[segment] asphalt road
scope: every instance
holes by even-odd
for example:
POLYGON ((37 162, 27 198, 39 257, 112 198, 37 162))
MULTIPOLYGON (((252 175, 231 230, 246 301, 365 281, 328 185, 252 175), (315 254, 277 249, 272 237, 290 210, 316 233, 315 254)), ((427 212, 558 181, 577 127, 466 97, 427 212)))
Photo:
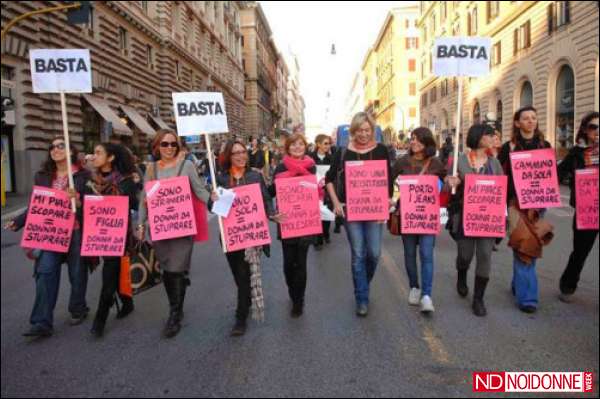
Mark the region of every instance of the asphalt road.
MULTIPOLYGON (((282 270, 281 245, 275 241, 271 258, 263 261, 263 285, 266 298, 266 322, 260 325, 251 321, 246 337, 229 338, 229 332, 234 320, 235 295, 234 282, 218 244, 216 220, 211 221, 212 241, 194 248, 192 282, 186 299, 184 328, 174 340, 161 339, 160 333, 167 316, 167 298, 161 285, 135 297, 136 311, 125 320, 116 320, 112 311, 103 340, 90 338, 91 317, 81 326, 69 327, 67 310, 68 280, 64 269, 60 296, 55 313, 55 335, 47 339, 30 340, 20 336, 28 327, 28 318, 35 295, 31 264, 17 245, 21 235, 2 231, 1 304, 1 397, 60 396, 97 396, 116 397, 137 396, 346 397, 414 396, 447 397, 473 396, 470 379, 472 371, 594 371, 595 397, 598 393, 599 311, 598 242, 588 260, 574 304, 564 304, 558 300, 558 281, 570 253, 572 211, 566 208, 549 211, 548 217, 556 226, 556 238, 539 263, 540 307, 537 313, 529 316, 517 310, 511 297, 512 256, 504 241, 500 252, 494 253, 492 277, 485 297, 489 316, 480 319, 471 314, 470 299, 462 299, 455 293, 455 244, 444 231, 437 240, 433 299, 437 312, 426 318, 407 304, 408 289, 400 238, 385 234, 382 259, 371 288, 370 314, 365 320, 355 317, 349 251, 345 234, 333 235, 333 242, 321 252, 310 251, 305 315, 299 319, 289 318, 290 306, 282 270)), ((100 273, 91 275, 88 291, 88 303, 95 311, 100 287, 100 273)), ((468 274, 471 293, 474 274, 468 274)))

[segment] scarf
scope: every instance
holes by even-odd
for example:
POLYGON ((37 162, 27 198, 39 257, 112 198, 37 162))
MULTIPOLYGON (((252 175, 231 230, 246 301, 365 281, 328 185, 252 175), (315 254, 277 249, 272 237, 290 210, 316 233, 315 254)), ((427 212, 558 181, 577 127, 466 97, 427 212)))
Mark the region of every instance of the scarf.
POLYGON ((368 143, 363 145, 358 143, 354 140, 352 142, 352 146, 357 150, 361 151, 370 150, 374 149, 377 145, 377 143, 374 137, 372 137, 370 141, 368 143))
POLYGON ((286 155, 283 160, 283 163, 287 170, 288 171, 277 174, 276 178, 282 178, 302 176, 313 174, 309 170, 315 166, 315 161, 311 157, 305 156, 301 159, 295 159, 291 157, 286 155))
POLYGON ((244 259, 250 266, 250 285, 251 291, 252 313, 252 318, 259 322, 264 322, 264 299, 262 289, 260 261, 262 251, 262 247, 252 247, 246 249, 244 259))
POLYGON ((88 184, 96 194, 101 195, 120 195, 118 187, 119 184, 124 178, 118 171, 114 170, 107 175, 103 175, 101 172, 94 174, 91 180, 88 184))

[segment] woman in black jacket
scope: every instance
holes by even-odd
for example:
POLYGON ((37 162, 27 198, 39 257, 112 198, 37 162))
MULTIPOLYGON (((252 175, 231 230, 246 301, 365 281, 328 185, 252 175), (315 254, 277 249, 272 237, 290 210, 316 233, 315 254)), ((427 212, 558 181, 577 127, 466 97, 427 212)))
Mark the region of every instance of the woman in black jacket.
MULTIPOLYGON (((330 167, 333 162, 333 158, 331 152, 332 141, 329 135, 320 134, 315 138, 316 150, 309 155, 315 162, 316 166, 328 166, 330 167)), ((331 223, 330 221, 323 221, 322 224, 323 234, 318 237, 315 247, 316 250, 320 250, 324 244, 330 244, 330 234, 329 232, 331 223)), ((333 204, 325 191, 323 200, 324 204, 331 210, 333 210, 333 204)))
MULTIPOLYGON (((228 188, 259 183, 260 184, 266 215, 273 217, 274 213, 272 204, 272 200, 262 174, 250 168, 248 161, 249 155, 242 142, 235 140, 228 142, 225 148, 223 159, 223 172, 216 177, 218 187, 228 188)), ((226 257, 231 270, 238 290, 237 298, 236 321, 230 336, 240 336, 245 334, 247 326, 247 321, 252 303, 252 297, 251 280, 252 276, 250 260, 258 261, 261 254, 261 248, 250 248, 242 250, 227 252, 226 257)), ((212 209, 213 201, 217 199, 214 193, 208 203, 208 208, 212 209)), ((255 302, 255 312, 259 312, 263 309, 256 309, 261 303, 255 302)))
MULTIPOLYGON (((577 143, 559 165, 559 176, 571 175, 570 184, 570 205, 576 209, 575 170, 594 168, 599 169, 599 112, 592 112, 583 117, 576 139, 577 143)), ((570 302, 577 288, 581 271, 598 235, 598 229, 592 230, 581 230, 577 228, 577 215, 573 219, 573 249, 566 268, 563 273, 560 280, 560 299, 565 302, 570 302)))
MULTIPOLYGON (((77 208, 75 225, 72 235, 68 253, 64 253, 42 250, 35 250, 34 276, 36 281, 36 294, 33 308, 30 319, 31 329, 22 335, 29 337, 45 337, 53 335, 53 315, 58 295, 62 265, 67 262, 71 291, 68 310, 71 314, 71 325, 81 324, 89 312, 86 302, 86 295, 88 276, 87 268, 80 255, 81 235, 83 225, 82 196, 91 173, 77 162, 78 151, 71 147, 71 160, 74 184, 75 190, 69 188, 66 149, 66 145, 62 136, 58 136, 51 141, 49 149, 48 158, 36 174, 34 180, 36 186, 48 187, 68 192, 69 196, 76 199, 77 208)), ((17 231, 25 226, 28 209, 6 225, 6 229, 17 231)))
MULTIPOLYGON (((127 196, 129 200, 129 210, 137 211, 139 186, 135 183, 134 175, 137 171, 131 155, 125 147, 117 144, 105 143, 96 146, 94 151, 93 164, 96 172, 88 184, 88 193, 95 195, 127 196)), ((104 257, 104 262, 102 276, 102 287, 98 307, 91 331, 92 335, 99 337, 103 336, 105 325, 110 309, 118 297, 123 305, 116 315, 118 319, 123 318, 133 311, 134 307, 132 297, 117 294, 118 290, 121 264, 121 257, 104 257)), ((129 234, 126 248, 131 244, 129 234)), ((127 232, 131 231, 129 218, 127 232)))

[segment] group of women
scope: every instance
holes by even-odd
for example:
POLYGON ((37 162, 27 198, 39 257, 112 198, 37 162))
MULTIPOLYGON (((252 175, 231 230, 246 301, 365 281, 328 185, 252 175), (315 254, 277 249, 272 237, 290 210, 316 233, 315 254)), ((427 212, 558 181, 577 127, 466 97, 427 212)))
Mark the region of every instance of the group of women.
MULTIPOLYGON (((485 316, 484 294, 490 278, 495 238, 465 237, 462 221, 465 176, 469 174, 490 175, 508 175, 508 213, 527 217, 519 207, 510 166, 510 153, 551 147, 538 129, 537 112, 533 107, 525 107, 515 112, 512 138, 497 152, 494 129, 484 124, 471 126, 465 142, 469 150, 458 156, 457 175, 450 175, 447 166, 436 157, 436 144, 430 129, 420 127, 412 132, 409 153, 393 163, 386 147, 375 140, 375 122, 369 114, 360 112, 351 121, 349 145, 330 154, 331 139, 324 135, 317 139, 317 152, 308 155, 308 144, 303 134, 292 134, 285 142, 285 156, 275 170, 273 182, 267 185, 261 173, 250 167, 248 152, 243 142, 235 140, 228 142, 221 157, 221 171, 216 185, 227 188, 259 183, 266 215, 275 223, 285 222, 285 216, 274 207, 273 199, 279 179, 315 174, 317 164, 330 164, 325 180, 325 202, 343 222, 349 244, 357 316, 368 316, 370 287, 380 258, 385 221, 350 221, 346 220, 345 163, 350 161, 386 160, 390 209, 401 207, 401 202, 394 198, 394 183, 399 175, 433 175, 438 177, 443 191, 455 191, 450 200, 448 230, 456 242, 457 293, 464 298, 469 292, 467 275, 474 256, 476 261, 472 306, 474 315, 485 316)), ((65 141, 58 137, 51 141, 48 159, 35 177, 35 184, 66 191, 77 202, 77 217, 69 252, 33 251, 36 294, 27 336, 50 336, 53 332, 53 314, 57 298, 62 264, 67 262, 71 286, 69 309, 72 325, 80 324, 87 316, 86 292, 88 277, 88 260, 80 255, 82 224, 82 202, 86 194, 115 195, 128 196, 131 211, 138 214, 128 238, 129 246, 145 238, 148 227, 147 212, 142 182, 127 148, 113 144, 97 144, 93 158, 94 173, 76 164, 77 152, 71 149, 75 188, 69 190, 65 141)), ((163 337, 174 337, 180 331, 186 290, 189 285, 194 242, 191 236, 152 242, 160 264, 169 305, 169 315, 163 330, 163 337)), ((263 246, 225 253, 237 289, 237 306, 231 336, 239 336, 245 334, 250 313, 258 320, 264 318, 264 302, 260 277, 260 258, 269 248, 263 246)), ((436 236, 432 235, 403 234, 404 260, 410 289, 408 303, 419 306, 422 313, 434 313, 433 286, 436 236), (417 264, 417 253, 420 261, 420 274, 417 264)), ((163 130, 154 139, 152 151, 156 162, 147 165, 143 181, 159 180, 179 176, 188 176, 192 192, 211 209, 219 195, 209 192, 193 164, 180 156, 181 144, 175 131, 163 130)), ((328 224, 323 235, 280 239, 283 256, 283 270, 291 302, 291 316, 297 318, 303 315, 307 280, 307 254, 312 245, 321 246, 329 241, 328 224)), ((102 337, 110 310, 114 303, 122 304, 116 316, 119 320, 134 311, 133 299, 118 294, 120 258, 103 258, 102 289, 91 332, 96 337, 102 337)), ((537 258, 523 253, 510 239, 516 229, 509 225, 509 245, 514 251, 512 289, 518 309, 529 314, 538 308, 537 258)), ((559 166, 559 173, 573 176, 578 169, 598 168, 598 112, 593 112, 583 118, 575 146, 559 166)), ((573 223, 573 251, 560 281, 561 301, 570 302, 577 286, 582 268, 598 234, 598 230, 580 230, 573 223)), ((25 225, 26 212, 5 226, 16 231, 25 225)), ((571 177, 571 206, 576 204, 574 181, 571 177)), ((536 220, 543 220, 544 210, 538 210, 536 220)))

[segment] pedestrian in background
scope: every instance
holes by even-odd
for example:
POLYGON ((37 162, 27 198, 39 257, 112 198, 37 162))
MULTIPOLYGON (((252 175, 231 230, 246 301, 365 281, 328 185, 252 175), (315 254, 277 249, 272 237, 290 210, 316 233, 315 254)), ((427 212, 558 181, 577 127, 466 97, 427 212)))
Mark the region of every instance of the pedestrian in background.
MULTIPOLYGON (((576 137, 576 145, 572 147, 568 154, 559 165, 559 175, 570 175, 570 205, 576 209, 575 170, 599 168, 599 112, 591 112, 584 116, 576 137)), ((584 230, 577 228, 577 213, 573 218, 573 248, 567 265, 560 279, 560 299, 564 302, 571 302, 579 281, 581 272, 598 236, 598 229, 584 230)))
POLYGON ((456 270, 458 275, 457 282, 457 292, 462 297, 466 297, 469 291, 467 281, 468 271, 474 255, 476 258, 475 283, 472 304, 473 313, 477 316, 484 316, 488 313, 484 303, 484 295, 490 277, 491 265, 491 258, 496 238, 476 237, 466 237, 463 228, 463 215, 465 180, 467 174, 488 175, 498 176, 504 174, 501 164, 489 152, 494 142, 495 131, 491 126, 484 124, 472 125, 467 133, 466 145, 472 151, 459 155, 457 169, 458 176, 446 176, 446 183, 451 187, 456 189, 456 194, 452 196, 449 207, 450 231, 457 244, 456 270))
MULTIPOLYGON (((193 236, 187 236, 163 240, 153 242, 157 259, 163 272, 163 281, 168 298, 170 311, 168 320, 163 330, 163 337, 171 338, 177 335, 181 328, 181 322, 183 318, 183 307, 187 287, 190 283, 189 275, 191 259, 193 248, 193 236)), ((179 176, 188 176, 191 190, 202 201, 206 203, 211 195, 206 189, 192 162, 180 158, 178 153, 182 150, 179 138, 175 132, 170 130, 159 130, 153 141, 153 156, 159 161, 149 164, 143 181, 161 180, 179 176)), ((145 235, 147 219, 146 193, 142 190, 139 207, 139 220, 137 228, 138 238, 143 241, 145 235)))
POLYGON ((344 208, 346 200, 345 187, 346 187, 345 162, 350 161, 386 160, 387 168, 389 198, 392 198, 391 172, 389 154, 387 147, 381 143, 377 143, 375 137, 375 128, 376 124, 372 116, 364 112, 359 112, 353 117, 350 128, 350 140, 347 149, 341 149, 337 152, 332 165, 326 176, 327 189, 333 203, 336 215, 343 217, 346 231, 351 250, 351 262, 356 304, 356 314, 360 317, 366 317, 368 313, 369 295, 370 284, 374 276, 381 253, 381 244, 384 221, 347 221, 344 208))
MULTIPOLYGON (((68 252, 64 253, 42 250, 34 250, 30 252, 35 256, 34 267, 34 276, 36 284, 36 292, 33 308, 30 319, 31 329, 22 335, 29 337, 45 337, 53 335, 53 315, 58 296, 62 264, 67 263, 71 290, 68 308, 71 315, 70 324, 74 326, 82 323, 88 315, 89 309, 86 302, 86 294, 88 278, 87 266, 80 254, 83 223, 82 200, 82 195, 91 176, 91 172, 78 163, 78 152, 74 147, 70 147, 74 189, 69 188, 69 182, 66 149, 66 145, 62 136, 56 136, 51 142, 48 152, 48 157, 34 177, 34 185, 46 187, 67 192, 70 198, 74 198, 76 203, 76 219, 68 252)), ((17 231, 25 226, 28 208, 23 213, 7 224, 5 228, 13 231, 17 231)))
MULTIPOLYGON (((432 299, 432 292, 434 268, 434 252, 436 236, 431 234, 402 234, 404 249, 405 268, 408 276, 410 289, 408 301, 410 305, 420 305, 422 313, 431 313, 435 310, 432 299), (421 266, 421 284, 419 284, 419 274, 417 266, 417 251, 418 249, 421 266)), ((436 144, 432 133, 427 127, 419 127, 412 132, 409 148, 409 153, 395 162, 392 171, 392 181, 395 182, 399 175, 434 175, 443 180, 446 175, 446 167, 436 156, 436 144)), ((402 214, 399 201, 397 207, 397 218, 402 214)), ((402 225, 400 220, 398 225, 402 225)))
MULTIPOLYGON (((332 160, 332 156, 330 151, 331 147, 331 138, 324 134, 319 134, 315 139, 316 149, 317 150, 309 154, 317 166, 331 166, 332 160)), ((323 246, 323 244, 330 244, 330 233, 329 233, 331 222, 329 221, 323 221, 322 224, 323 234, 318 237, 315 247, 316 250, 320 250, 323 246)), ((324 189, 322 201, 330 210, 333 210, 333 205, 329 196, 324 189)))

